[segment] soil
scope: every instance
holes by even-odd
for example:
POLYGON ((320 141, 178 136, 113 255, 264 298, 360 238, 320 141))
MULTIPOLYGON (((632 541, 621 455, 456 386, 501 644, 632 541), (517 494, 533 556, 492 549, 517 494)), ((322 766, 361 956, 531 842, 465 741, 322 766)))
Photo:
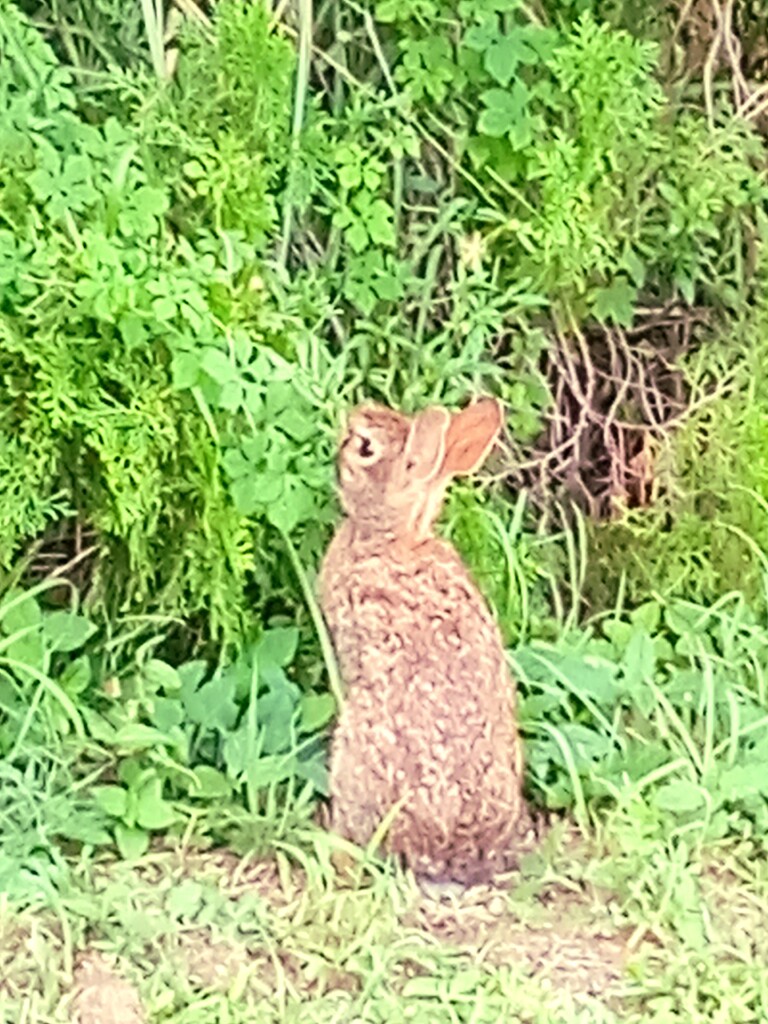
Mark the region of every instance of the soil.
POLYGON ((74 982, 73 1019, 76 1024, 145 1024, 146 1020, 138 993, 131 984, 118 974, 98 952, 89 949, 80 955, 74 971, 74 982))

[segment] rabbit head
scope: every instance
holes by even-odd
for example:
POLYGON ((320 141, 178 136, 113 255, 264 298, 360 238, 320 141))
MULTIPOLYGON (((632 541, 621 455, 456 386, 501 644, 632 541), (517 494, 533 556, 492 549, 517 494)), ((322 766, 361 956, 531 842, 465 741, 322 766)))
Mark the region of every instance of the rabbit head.
POLYGON ((482 399, 453 415, 444 408, 428 408, 410 417, 381 405, 366 405, 354 410, 349 418, 340 449, 338 467, 341 502, 348 517, 359 527, 391 533, 418 541, 428 537, 441 506, 446 487, 454 475, 471 473, 482 464, 496 440, 503 423, 501 404, 492 399, 482 399))

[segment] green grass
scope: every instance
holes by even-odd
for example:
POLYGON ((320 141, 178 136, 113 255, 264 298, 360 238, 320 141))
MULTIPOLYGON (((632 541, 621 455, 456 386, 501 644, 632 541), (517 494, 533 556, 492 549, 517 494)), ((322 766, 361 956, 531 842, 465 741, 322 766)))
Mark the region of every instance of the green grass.
POLYGON ((764 974, 768 927, 768 875, 761 849, 753 841, 728 842, 699 855, 683 840, 640 837, 615 817, 585 839, 556 823, 537 851, 527 854, 505 890, 473 889, 459 896, 423 895, 410 877, 371 861, 354 884, 346 887, 328 864, 329 844, 324 833, 310 832, 299 850, 288 844, 268 860, 241 859, 223 851, 202 852, 184 844, 151 852, 132 864, 83 857, 71 865, 71 878, 52 907, 18 913, 6 903, 0 910, 0 962, 4 967, 0 1003, 7 1024, 66 1020, 84 950, 99 957, 138 991, 149 1020, 173 1022, 392 1021, 558 1022, 605 1021, 760 1021, 768 1018, 768 988, 764 974))

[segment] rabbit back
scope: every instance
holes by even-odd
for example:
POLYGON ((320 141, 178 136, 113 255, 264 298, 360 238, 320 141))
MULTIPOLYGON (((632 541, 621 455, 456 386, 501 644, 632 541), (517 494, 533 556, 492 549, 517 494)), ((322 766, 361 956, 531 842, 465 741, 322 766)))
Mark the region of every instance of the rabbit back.
POLYGON ((353 529, 345 522, 329 548, 320 577, 321 603, 334 643, 347 695, 333 739, 330 777, 334 827, 358 844, 365 845, 388 812, 399 804, 386 839, 386 846, 403 857, 417 872, 433 878, 471 881, 491 876, 503 865, 513 843, 522 811, 522 754, 517 730, 515 692, 496 623, 452 546, 433 537, 415 548, 373 542, 352 552, 353 529))

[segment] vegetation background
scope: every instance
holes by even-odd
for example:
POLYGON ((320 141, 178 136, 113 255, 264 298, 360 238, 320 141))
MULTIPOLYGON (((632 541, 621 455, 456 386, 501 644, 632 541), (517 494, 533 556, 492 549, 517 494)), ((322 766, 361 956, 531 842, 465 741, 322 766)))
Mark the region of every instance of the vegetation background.
POLYGON ((768 1021, 768 931, 768 304, 766 300, 768 8, 763 0, 379 0, 249 0, 0 0, 0 1009, 4 1022, 104 1021, 82 995, 112 985, 127 1024, 150 1021, 768 1021), (339 880, 329 858, 337 843, 313 823, 326 789, 326 745, 340 693, 312 582, 338 514, 333 488, 334 443, 344 410, 364 396, 413 410, 433 401, 455 406, 480 391, 500 395, 508 411, 506 445, 484 480, 453 490, 440 528, 457 544, 498 615, 519 683, 529 796, 554 823, 507 893, 451 910, 452 936, 437 910, 426 920, 408 878, 367 851, 356 851, 356 880, 339 880))

